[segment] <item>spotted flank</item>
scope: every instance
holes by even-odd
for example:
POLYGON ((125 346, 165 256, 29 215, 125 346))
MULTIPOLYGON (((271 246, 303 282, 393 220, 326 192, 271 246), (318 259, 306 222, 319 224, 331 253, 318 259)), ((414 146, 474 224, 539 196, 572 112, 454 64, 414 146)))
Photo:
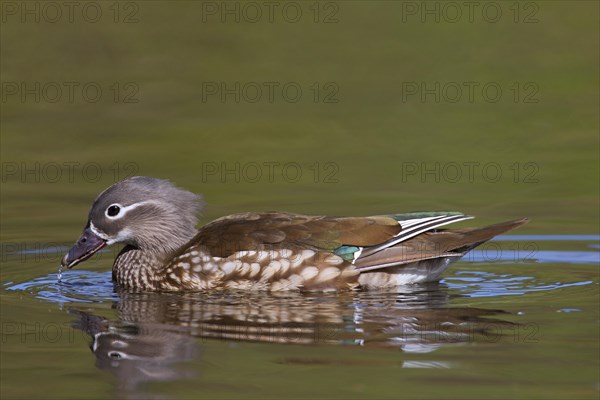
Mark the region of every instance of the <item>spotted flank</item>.
POLYGON ((446 225, 473 218, 458 212, 423 212, 363 217, 312 216, 282 212, 251 212, 226 216, 197 229, 197 215, 202 205, 201 196, 178 188, 168 181, 146 177, 131 177, 108 188, 97 197, 92 206, 86 226, 80 238, 61 261, 61 267, 72 268, 106 246, 117 243, 126 245, 113 263, 113 279, 119 287, 138 291, 183 291, 254 290, 280 292, 287 291, 321 291, 387 288, 439 279, 446 268, 473 248, 497 235, 525 224, 526 218, 480 228, 444 229, 446 225))
POLYGON ((216 290, 220 289, 285 291, 290 290, 347 290, 357 287, 358 270, 339 256, 309 249, 276 249, 247 250, 236 252, 225 258, 209 256, 205 249, 192 248, 187 252, 181 254, 169 264, 166 271, 169 277, 161 289, 174 290, 182 286, 186 287, 216 290))

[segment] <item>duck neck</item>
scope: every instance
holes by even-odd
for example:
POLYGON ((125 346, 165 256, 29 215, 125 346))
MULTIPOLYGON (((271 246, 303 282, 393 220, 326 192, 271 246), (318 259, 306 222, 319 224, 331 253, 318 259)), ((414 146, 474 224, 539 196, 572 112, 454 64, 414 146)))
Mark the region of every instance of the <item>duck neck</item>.
POLYGON ((129 245, 122 249, 115 260, 112 270, 113 279, 119 286, 127 289, 154 290, 158 289, 157 281, 160 269, 164 264, 164 260, 160 258, 153 252, 143 250, 129 245))

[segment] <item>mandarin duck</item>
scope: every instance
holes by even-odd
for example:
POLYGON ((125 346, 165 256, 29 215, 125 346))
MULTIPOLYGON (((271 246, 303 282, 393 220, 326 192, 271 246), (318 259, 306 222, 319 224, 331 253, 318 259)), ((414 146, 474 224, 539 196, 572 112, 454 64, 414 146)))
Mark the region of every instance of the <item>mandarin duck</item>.
POLYGON ((111 269, 113 279, 119 287, 141 291, 197 291, 226 289, 280 291, 292 290, 315 291, 392 288, 404 285, 438 280, 447 267, 472 249, 497 235, 525 224, 527 219, 523 218, 480 228, 439 229, 445 225, 473 218, 458 212, 420 212, 362 217, 311 216, 284 212, 249 212, 222 217, 196 229, 198 214, 203 203, 201 196, 176 187, 168 180, 137 176, 116 183, 101 193, 93 203, 82 235, 61 261, 61 267, 72 268, 105 247, 114 244, 124 244, 111 269))

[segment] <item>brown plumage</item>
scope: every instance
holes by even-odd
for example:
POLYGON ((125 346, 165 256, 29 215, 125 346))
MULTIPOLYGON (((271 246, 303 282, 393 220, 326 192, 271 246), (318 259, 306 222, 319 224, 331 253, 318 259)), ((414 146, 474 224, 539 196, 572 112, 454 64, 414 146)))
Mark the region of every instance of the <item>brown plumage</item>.
POLYGON ((113 277, 119 285, 134 289, 162 291, 240 289, 281 291, 286 290, 344 290, 358 288, 380 288, 436 280, 447 267, 471 249, 497 235, 526 223, 526 218, 481 228, 446 230, 438 229, 443 225, 473 218, 459 213, 443 212, 415 213, 366 217, 342 217, 310 216, 282 212, 246 213, 222 217, 206 225, 194 233, 199 197, 172 186, 169 182, 146 177, 134 177, 116 184, 101 194, 94 203, 84 234, 62 261, 63 266, 72 267, 105 246, 114 243, 127 244, 113 265, 113 277))

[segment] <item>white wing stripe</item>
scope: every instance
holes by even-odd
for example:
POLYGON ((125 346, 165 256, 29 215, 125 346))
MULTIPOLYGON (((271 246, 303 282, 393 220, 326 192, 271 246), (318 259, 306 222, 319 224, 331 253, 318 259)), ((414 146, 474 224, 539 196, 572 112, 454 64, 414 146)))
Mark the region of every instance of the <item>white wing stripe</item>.
POLYGON ((452 223, 461 221, 474 218, 473 217, 464 215, 454 215, 438 217, 435 217, 435 220, 427 220, 419 224, 413 225, 409 228, 400 232, 395 238, 376 247, 368 249, 368 252, 364 256, 373 254, 381 250, 395 245, 418 235, 432 229, 452 223))
POLYGON ((436 216, 432 217, 422 218, 406 220, 402 221, 398 221, 398 222, 404 230, 414 225, 433 220, 438 219, 443 217, 445 216, 436 216))

